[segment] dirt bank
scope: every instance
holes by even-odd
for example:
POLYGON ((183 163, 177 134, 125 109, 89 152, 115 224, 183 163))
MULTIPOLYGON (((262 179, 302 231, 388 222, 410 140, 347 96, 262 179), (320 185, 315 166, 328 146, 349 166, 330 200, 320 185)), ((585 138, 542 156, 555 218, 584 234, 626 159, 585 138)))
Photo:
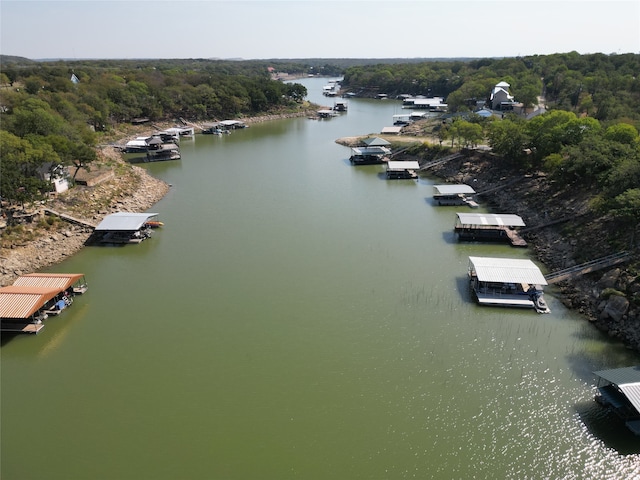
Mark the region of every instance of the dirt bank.
MULTIPOLYGON (((120 124, 115 127, 98 150, 98 159, 89 171, 89 176, 99 170, 115 172, 114 178, 92 187, 78 185, 40 205, 27 208, 29 214, 34 214, 23 226, 23 232, 14 239, 4 239, 0 249, 0 286, 11 285, 17 277, 61 262, 81 249, 91 234, 92 229, 45 217, 44 207, 97 225, 106 215, 117 212, 143 212, 148 210, 170 190, 167 184, 151 176, 144 169, 130 164, 124 160, 118 148, 137 136, 146 135, 157 129, 164 129, 175 126, 175 122, 157 122, 152 125, 138 125, 120 124)), ((247 125, 278 119, 307 116, 316 110, 310 105, 297 112, 266 115, 242 119, 247 125)))
MULTIPOLYGON (((99 223, 106 215, 120 211, 141 212, 148 210, 166 194, 169 188, 167 184, 149 175, 144 169, 126 163, 112 147, 103 147, 99 153, 99 163, 111 167, 116 173, 115 178, 93 187, 77 186, 70 190, 59 195, 42 206, 75 217, 93 224, 99 223)), ((10 285, 20 275, 37 271, 45 267, 59 263, 80 250, 92 232, 90 228, 78 226, 62 221, 54 221, 50 226, 43 211, 39 209, 31 221, 23 226, 25 231, 22 239, 17 242, 7 242, 0 250, 0 286, 10 285)))

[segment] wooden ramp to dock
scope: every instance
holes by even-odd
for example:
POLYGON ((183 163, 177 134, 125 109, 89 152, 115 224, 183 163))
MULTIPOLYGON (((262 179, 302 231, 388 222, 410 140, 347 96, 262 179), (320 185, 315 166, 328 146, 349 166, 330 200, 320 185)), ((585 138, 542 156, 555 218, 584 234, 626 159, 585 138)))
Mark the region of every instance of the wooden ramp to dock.
POLYGON ((526 241, 520 236, 518 232, 514 230, 509 228, 505 228, 504 230, 512 246, 519 247, 527 247, 528 245, 526 241))
POLYGON ((445 163, 462 157, 464 156, 462 153, 458 152, 453 154, 443 157, 439 159, 433 160, 422 165, 420 167, 419 171, 429 170, 428 169, 445 163))
POLYGON ((61 219, 74 224, 79 225, 93 229, 95 229, 96 225, 81 219, 75 218, 69 215, 65 214, 46 208, 44 210, 45 214, 59 217, 61 219))
POLYGON ((628 261, 631 257, 631 253, 623 251, 618 253, 607 256, 562 270, 546 275, 545 278, 549 284, 555 283, 606 268, 628 261))

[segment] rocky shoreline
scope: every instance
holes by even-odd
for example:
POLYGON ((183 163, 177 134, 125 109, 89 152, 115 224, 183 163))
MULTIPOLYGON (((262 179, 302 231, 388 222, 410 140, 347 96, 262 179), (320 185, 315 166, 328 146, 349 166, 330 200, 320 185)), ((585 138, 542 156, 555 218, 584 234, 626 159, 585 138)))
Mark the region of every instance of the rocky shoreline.
MULTIPOLYGON (((104 147, 101 153, 102 161, 108 160, 115 165, 118 172, 116 178, 93 187, 78 186, 62 194, 47 203, 46 207, 58 212, 67 214, 96 225, 105 216, 118 211, 139 212, 148 210, 168 192, 169 186, 164 182, 151 176, 142 168, 127 164, 112 147, 104 147)), ((92 232, 91 228, 60 221, 55 222, 48 228, 39 227, 45 219, 44 209, 35 213, 31 223, 25 226, 35 236, 33 240, 0 248, 0 286, 11 285, 18 276, 36 271, 61 262, 76 253, 84 247, 92 232)))
MULTIPOLYGON (((62 221, 55 222, 45 228, 46 221, 45 207, 60 213, 69 215, 93 224, 99 223, 106 215, 120 211, 129 212, 142 212, 149 209, 165 196, 170 187, 164 182, 151 176, 145 169, 130 164, 124 160, 120 152, 121 147, 129 140, 149 130, 150 126, 122 126, 125 130, 116 130, 114 134, 116 138, 113 142, 98 148, 98 164, 116 172, 114 178, 110 180, 92 187, 78 186, 49 200, 37 210, 25 226, 28 239, 0 247, 0 286, 10 286, 17 277, 60 263, 83 248, 91 235, 93 229, 62 221)), ((266 115, 241 119, 248 125, 278 119, 307 116, 316 111, 309 106, 297 112, 266 115)), ((153 126, 162 129, 173 126, 173 123, 164 122, 153 126)))
MULTIPOLYGON (((593 213, 588 204, 590 198, 577 192, 559 192, 553 189, 552 182, 541 172, 535 173, 519 172, 507 162, 490 154, 470 151, 462 158, 434 167, 429 173, 449 183, 466 183, 473 186, 476 192, 488 192, 480 197, 480 201, 490 206, 493 211, 516 214, 522 217, 528 226, 535 227, 523 233, 535 257, 550 273, 614 253, 611 246, 615 228, 611 218, 593 213)), ((635 351, 640 351, 640 306, 634 301, 640 293, 640 278, 623 264, 591 273, 557 284, 559 298, 566 307, 580 314, 597 328, 635 351)))
MULTIPOLYGON (((451 183, 467 183, 473 185, 477 192, 492 192, 481 199, 496 210, 521 215, 528 225, 542 225, 551 219, 572 218, 559 226, 537 229, 527 234, 527 239, 536 258, 551 272, 576 264, 581 252, 592 259, 611 253, 603 231, 607 226, 607 219, 589 216, 588 200, 575 195, 550 201, 549 183, 543 174, 530 175, 523 172, 514 177, 514 168, 487 153, 467 152, 464 157, 432 168, 430 174, 451 183), (579 234, 567 238, 561 229, 568 224, 579 234)), ((640 279, 621 266, 587 275, 571 281, 559 283, 560 299, 568 308, 581 314, 598 328, 636 351, 640 351, 640 307, 628 299, 640 293, 640 279), (622 292, 627 295, 605 295, 610 291, 622 292)), ((171 187, 166 183, 149 175, 144 169, 125 162, 118 150, 113 145, 102 147, 99 153, 102 163, 107 163, 116 173, 115 178, 93 187, 78 186, 49 201, 45 207, 96 224, 108 214, 120 211, 138 212, 147 210, 164 197, 171 187)), ((10 285, 20 275, 33 272, 61 262, 84 247, 92 232, 90 228, 59 221, 43 229, 44 211, 39 211, 32 220, 33 240, 0 248, 0 286, 10 285)), ((247 124, 276 119, 303 116, 308 111, 287 115, 271 115, 244 120, 247 124)), ((355 144, 359 137, 351 137, 336 140, 345 145, 355 144)), ((407 141, 421 141, 415 137, 408 137, 407 141)))

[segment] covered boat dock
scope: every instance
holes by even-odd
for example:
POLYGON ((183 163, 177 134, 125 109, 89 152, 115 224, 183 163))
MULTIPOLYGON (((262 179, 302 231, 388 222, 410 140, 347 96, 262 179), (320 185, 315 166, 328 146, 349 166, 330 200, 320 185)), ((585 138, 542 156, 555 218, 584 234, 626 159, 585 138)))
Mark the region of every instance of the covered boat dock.
POLYGON ((527 242, 517 233, 517 228, 526 226, 524 222, 520 216, 511 214, 469 213, 456 213, 456 219, 454 230, 460 241, 488 241, 509 242, 512 246, 527 247, 527 242))
POLYGON ((93 236, 96 242, 110 244, 116 244, 139 243, 151 236, 151 225, 147 222, 150 222, 158 216, 158 213, 141 213, 119 212, 107 216, 96 226, 93 236))
POLYGON ((549 313, 550 311, 544 299, 543 286, 548 284, 541 270, 529 259, 519 259, 483 257, 469 256, 468 272, 470 287, 480 305, 505 306, 535 309, 539 313, 549 313))
POLYGON ((473 208, 477 208, 478 204, 470 197, 476 193, 474 189, 470 186, 465 184, 442 184, 433 186, 434 194, 433 193, 434 202, 438 205, 444 206, 463 205, 467 205, 473 208))
POLYGON ((388 179, 417 179, 418 177, 417 171, 419 168, 419 163, 416 161, 388 161, 386 174, 388 179))
POLYGON ((389 148, 382 146, 372 146, 368 147, 353 147, 351 150, 350 160, 353 165, 360 165, 381 164, 388 160, 388 156, 392 153, 389 148))
POLYGON ((640 366, 633 366, 614 369, 603 370, 593 372, 598 378, 598 392, 595 397, 596 401, 611 410, 624 421, 626 427, 636 435, 640 435, 640 366))
POLYGON ((0 331, 11 333, 38 333, 44 326, 43 321, 53 315, 57 315, 73 303, 73 295, 84 293, 88 287, 83 274, 57 274, 35 273, 21 276, 10 286, 0 288, 0 331))

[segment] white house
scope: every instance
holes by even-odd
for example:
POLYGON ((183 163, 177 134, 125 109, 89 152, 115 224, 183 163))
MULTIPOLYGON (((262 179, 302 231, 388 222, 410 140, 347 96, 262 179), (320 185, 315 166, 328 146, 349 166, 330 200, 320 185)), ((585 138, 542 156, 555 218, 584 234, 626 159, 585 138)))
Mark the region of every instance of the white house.
POLYGON ((506 82, 502 81, 497 84, 493 89, 490 97, 491 107, 494 110, 511 110, 516 103, 513 96, 509 93, 509 89, 510 85, 506 82))

